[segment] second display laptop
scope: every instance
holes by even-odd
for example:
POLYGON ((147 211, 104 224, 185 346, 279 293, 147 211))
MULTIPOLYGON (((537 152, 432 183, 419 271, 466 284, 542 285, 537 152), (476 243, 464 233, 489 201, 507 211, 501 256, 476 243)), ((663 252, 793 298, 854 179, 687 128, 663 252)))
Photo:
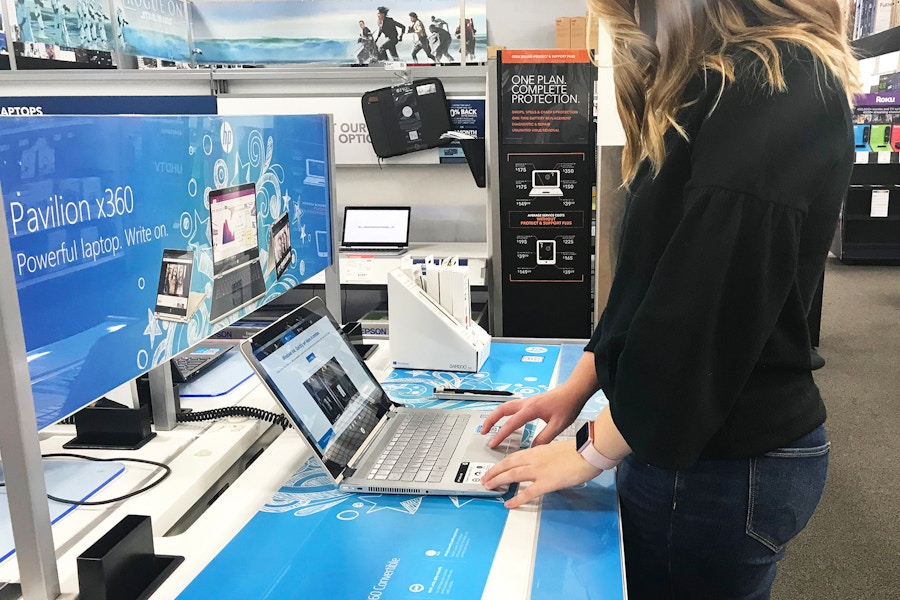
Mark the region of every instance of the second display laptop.
POLYGON ((251 303, 263 295, 266 289, 262 270, 259 260, 259 248, 255 183, 248 183, 208 192, 210 214, 210 231, 213 260, 213 295, 210 310, 210 321, 215 322, 251 303))

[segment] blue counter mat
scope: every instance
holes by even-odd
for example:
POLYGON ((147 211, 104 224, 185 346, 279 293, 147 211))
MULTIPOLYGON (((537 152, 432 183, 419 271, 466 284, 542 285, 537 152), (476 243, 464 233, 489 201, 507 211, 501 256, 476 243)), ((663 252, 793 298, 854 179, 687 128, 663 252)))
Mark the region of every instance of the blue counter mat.
MULTIPOLYGON (((542 501, 531 598, 535 600, 555 600, 559 598, 578 600, 601 597, 605 600, 617 600, 623 598, 623 566, 621 557, 618 504, 615 488, 615 471, 605 471, 595 479, 585 484, 545 495, 542 501)), ((568 378, 583 353, 583 346, 566 344, 561 347, 558 381, 562 383, 568 378)), ((600 390, 586 404, 578 418, 593 420, 609 402, 600 390)))
POLYGON ((542 501, 531 600, 587 600, 593 598, 608 600, 620 600, 624 597, 623 566, 621 558, 618 505, 614 471, 605 471, 595 479, 585 484, 545 495, 542 501))
POLYGON ((484 402, 441 400, 433 398, 434 388, 439 385, 467 389, 486 389, 511 391, 525 397, 548 390, 560 353, 560 347, 555 345, 527 344, 492 342, 490 354, 480 371, 475 373, 394 369, 381 384, 392 399, 408 406, 431 408, 464 408, 481 409, 497 406, 494 402, 484 402))
MULTIPOLYGON (((481 596, 508 514, 502 499, 366 494, 350 494, 337 489, 315 458, 310 458, 209 564, 180 595, 179 599, 239 598, 245 600, 376 598, 380 600, 467 600, 481 596)), ((531 445, 533 428, 527 428, 522 445, 531 445)))
POLYGON ((181 398, 202 397, 216 397, 225 395, 255 374, 238 348, 234 348, 224 357, 208 368, 209 369, 186 383, 179 384, 179 394, 181 398))
MULTIPOLYGON (((125 470, 121 463, 65 460, 45 460, 43 464, 47 493, 60 498, 83 501, 90 498, 111 481, 125 470)), ((6 487, 0 487, 0 562, 4 561, 14 553, 14 544, 6 487)), ((48 500, 51 523, 55 523, 77 508, 77 506, 48 500)), ((2 464, 0 464, 0 481, 5 481, 2 470, 2 464)))

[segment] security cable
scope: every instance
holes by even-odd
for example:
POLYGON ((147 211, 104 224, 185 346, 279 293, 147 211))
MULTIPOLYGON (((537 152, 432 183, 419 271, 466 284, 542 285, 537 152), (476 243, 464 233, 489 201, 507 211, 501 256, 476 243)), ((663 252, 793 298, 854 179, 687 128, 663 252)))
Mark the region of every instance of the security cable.
MULTIPOLYGON (((42 455, 43 459, 54 458, 74 458, 82 460, 100 462, 128 462, 145 464, 153 466, 163 470, 163 474, 159 478, 147 485, 139 489, 124 495, 106 500, 96 501, 73 500, 60 498, 47 493, 47 498, 61 503, 79 506, 98 506, 116 503, 130 498, 145 492, 158 485, 170 475, 172 471, 170 467, 164 464, 159 462, 142 459, 118 457, 112 458, 101 458, 84 455, 68 453, 52 453, 42 455)), ((5 487, 5 482, 0 482, 0 487, 5 487)))

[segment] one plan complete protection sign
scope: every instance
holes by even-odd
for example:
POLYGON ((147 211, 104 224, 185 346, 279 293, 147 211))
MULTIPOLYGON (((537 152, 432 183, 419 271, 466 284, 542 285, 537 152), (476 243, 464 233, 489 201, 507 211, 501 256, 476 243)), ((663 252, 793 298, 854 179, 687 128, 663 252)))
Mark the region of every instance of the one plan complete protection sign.
POLYGON ((592 191, 594 182, 593 87, 595 70, 585 50, 540 50, 501 51, 499 59, 500 137, 500 243, 502 283, 502 334, 506 336, 588 338, 591 331, 591 257, 592 191))

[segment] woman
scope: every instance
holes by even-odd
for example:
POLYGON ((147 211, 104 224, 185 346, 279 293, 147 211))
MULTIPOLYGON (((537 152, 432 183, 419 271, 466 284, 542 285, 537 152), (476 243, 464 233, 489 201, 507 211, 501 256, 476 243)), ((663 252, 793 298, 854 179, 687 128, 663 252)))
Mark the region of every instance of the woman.
POLYGON ((616 272, 606 308, 580 362, 566 383, 542 395, 501 405, 484 422, 483 432, 508 415, 492 446, 535 417, 547 422, 534 448, 513 454, 486 472, 483 482, 488 489, 516 481, 534 482, 506 503, 512 508, 545 493, 584 482, 617 464, 629 598, 767 598, 784 545, 806 525, 824 489, 829 447, 823 427, 826 411, 810 370, 810 341, 806 318, 835 227, 852 163, 852 134, 848 95, 858 90, 856 64, 848 45, 841 0, 639 0, 588 0, 591 14, 604 20, 612 33, 617 104, 626 135, 621 171, 629 194, 616 272), (576 443, 547 443, 573 422, 589 397, 602 388, 610 403, 576 443))

